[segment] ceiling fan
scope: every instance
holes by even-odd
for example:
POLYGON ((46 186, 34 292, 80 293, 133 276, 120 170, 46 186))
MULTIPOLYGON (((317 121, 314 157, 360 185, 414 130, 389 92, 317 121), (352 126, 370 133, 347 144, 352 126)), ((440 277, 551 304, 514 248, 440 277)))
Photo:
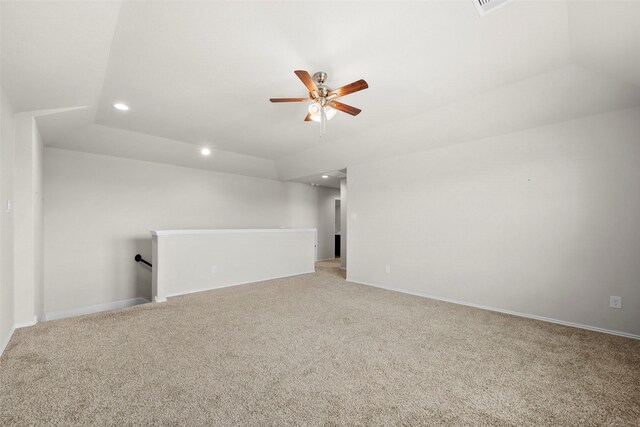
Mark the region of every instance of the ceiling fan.
POLYGON ((326 121, 334 117, 337 111, 341 111, 354 116, 359 114, 361 110, 346 104, 336 101, 336 99, 361 90, 368 88, 367 82, 362 79, 349 84, 334 90, 328 87, 324 84, 327 78, 327 73, 321 71, 314 74, 313 79, 308 72, 303 70, 293 71, 303 83, 309 91, 309 96, 305 98, 269 98, 272 103, 287 102, 302 102, 311 101, 304 121, 315 121, 321 123, 321 137, 325 132, 326 121))

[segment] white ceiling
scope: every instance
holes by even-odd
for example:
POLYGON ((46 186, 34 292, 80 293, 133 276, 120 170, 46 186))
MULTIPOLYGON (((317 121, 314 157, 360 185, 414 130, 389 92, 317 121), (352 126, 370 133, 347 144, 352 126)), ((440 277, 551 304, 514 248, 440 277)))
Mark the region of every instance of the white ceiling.
POLYGON ((2 85, 16 112, 72 107, 96 104, 104 81, 109 51, 117 21, 120 2, 50 2, 28 1, 17 2, 1 1, 1 37, 2 85))
POLYGON ((575 65, 567 65, 556 70, 516 82, 499 88, 453 102, 444 106, 381 125, 348 138, 280 158, 276 163, 282 179, 287 180, 355 164, 447 145, 494 136, 608 111, 640 105, 640 87, 605 77, 600 74, 575 65))
POLYGON ((342 170, 338 170, 319 173, 304 177, 300 177, 295 180, 298 182, 305 183, 309 184, 313 186, 318 186, 339 189, 341 180, 347 177, 346 169, 342 170), (323 178, 325 176, 328 178, 323 178))
POLYGON ((2 86, 18 111, 87 106, 80 110, 43 117, 38 121, 45 144, 57 147, 270 178, 293 179, 309 182, 323 172, 341 169, 350 164, 500 134, 640 104, 640 2, 514 1, 481 19, 470 0, 438 2, 132 2, 2 2, 2 86), (328 86, 337 87, 364 77, 371 88, 344 98, 344 102, 363 109, 357 118, 340 113, 327 125, 327 135, 320 139, 318 124, 303 122, 306 104, 270 104, 267 98, 306 96, 304 87, 292 72, 296 69, 329 72, 328 86), (110 105, 120 100, 132 106, 127 113, 115 111, 110 105), (217 149, 210 158, 198 157, 201 144, 217 149), (319 17, 330 17, 329 32, 312 23, 319 17))
POLYGON ((569 24, 572 59, 577 63, 614 79, 619 79, 640 86, 640 1, 631 0, 624 2, 602 1, 572 1, 568 2, 569 10, 569 24))

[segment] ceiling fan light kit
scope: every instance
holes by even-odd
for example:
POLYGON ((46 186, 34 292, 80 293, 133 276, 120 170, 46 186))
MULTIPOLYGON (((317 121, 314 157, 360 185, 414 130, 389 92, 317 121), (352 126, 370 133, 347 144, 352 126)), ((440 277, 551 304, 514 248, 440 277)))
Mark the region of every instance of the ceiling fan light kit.
POLYGON ((328 105, 323 108, 319 102, 315 102, 309 105, 308 111, 311 116, 311 121, 321 122, 321 118, 322 114, 321 109, 324 108, 324 112, 327 120, 331 120, 337 114, 337 110, 328 105))
POLYGON ((358 115, 362 110, 337 101, 337 98, 368 88, 367 82, 362 79, 334 90, 324 85, 328 76, 326 72, 316 72, 312 77, 307 71, 301 70, 293 71, 306 87, 309 92, 308 98, 271 98, 270 101, 274 103, 285 102, 303 102, 310 101, 311 103, 308 108, 308 112, 304 120, 307 121, 321 122, 321 130, 320 137, 326 133, 326 121, 332 119, 336 114, 338 110, 354 116, 358 115))

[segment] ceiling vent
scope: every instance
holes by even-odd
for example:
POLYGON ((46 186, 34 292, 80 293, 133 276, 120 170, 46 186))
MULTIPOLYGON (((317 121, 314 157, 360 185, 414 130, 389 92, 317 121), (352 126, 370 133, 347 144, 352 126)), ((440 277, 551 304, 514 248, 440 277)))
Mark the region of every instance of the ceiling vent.
POLYGON ((480 16, 483 16, 493 11, 503 5, 511 1, 512 0, 473 0, 473 1, 480 16))

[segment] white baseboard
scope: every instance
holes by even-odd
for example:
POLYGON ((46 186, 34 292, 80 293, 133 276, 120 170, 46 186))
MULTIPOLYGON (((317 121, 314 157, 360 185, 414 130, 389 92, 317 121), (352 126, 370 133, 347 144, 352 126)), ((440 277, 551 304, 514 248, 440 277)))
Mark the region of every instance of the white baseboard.
POLYGON ((0 344, 0 357, 1 357, 10 341, 15 331, 15 327, 13 328, 12 328, 8 335, 0 344))
POLYGON ((88 306, 67 310, 45 313, 44 318, 45 321, 49 321, 88 314, 112 310, 124 308, 146 303, 150 302, 143 298, 135 298, 107 303, 88 306))
POLYGON ((153 301, 155 303, 160 303, 167 302, 167 298, 163 297, 154 296, 153 301))
POLYGON ((38 320, 37 316, 34 316, 33 320, 25 322, 15 324, 15 329, 16 329, 33 326, 37 324, 38 320))
POLYGON ((282 276, 270 277, 257 280, 247 281, 243 282, 224 285, 201 289, 190 291, 176 293, 170 294, 166 296, 167 298, 195 293, 208 291, 218 289, 249 284, 278 279, 289 277, 297 276, 307 274, 315 273, 315 268, 314 270, 298 273, 290 274, 282 276))
POLYGON ((346 280, 350 282, 363 285, 402 293, 431 299, 461 305, 468 306, 480 309, 503 313, 515 316, 533 319, 587 330, 609 334, 633 339, 640 340, 640 335, 617 331, 565 321, 526 313, 492 307, 441 297, 400 289, 382 286, 348 278, 346 280))
POLYGON ((0 356, 1 356, 9 343, 16 329, 32 326, 34 326, 37 322, 37 316, 34 316, 34 319, 31 321, 20 323, 15 324, 13 328, 11 330, 6 338, 0 344, 0 356))
POLYGON ((332 260, 337 259, 334 257, 329 257, 331 258, 317 259, 316 262, 320 262, 332 260))

